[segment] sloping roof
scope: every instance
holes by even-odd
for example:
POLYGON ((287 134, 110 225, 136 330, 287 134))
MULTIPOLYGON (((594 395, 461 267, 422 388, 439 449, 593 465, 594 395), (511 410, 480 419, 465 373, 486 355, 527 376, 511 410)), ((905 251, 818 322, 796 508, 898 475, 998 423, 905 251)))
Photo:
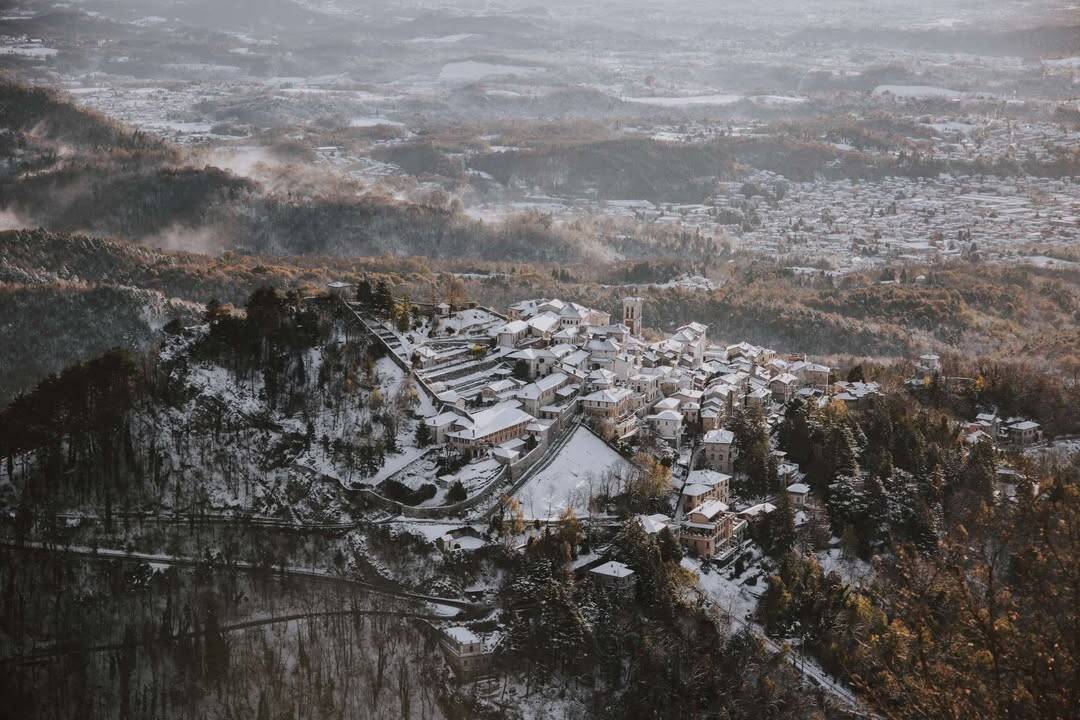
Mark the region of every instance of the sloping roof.
POLYGON ((634 571, 624 564, 616 561, 610 561, 589 570, 590 572, 605 576, 617 578, 623 578, 634 574, 634 571))
POLYGON ((519 397, 529 400, 537 400, 544 393, 556 389, 567 380, 567 376, 562 373, 553 373, 521 388, 518 393, 519 397))
POLYGON ((585 396, 583 400, 589 402, 602 402, 616 404, 633 394, 630 389, 623 387, 605 389, 596 391, 585 396))
POLYGON ((647 534, 655 534, 672 524, 671 518, 662 514, 655 514, 651 515, 641 515, 635 516, 647 534))
POLYGON ((549 332, 557 328, 561 322, 560 317, 552 313, 545 313, 532 318, 528 322, 529 326, 534 328, 541 332, 549 332))
POLYGON ((697 506, 689 511, 688 515, 700 514, 709 520, 711 520, 721 513, 728 511, 728 507, 723 501, 715 500, 709 500, 697 506))
POLYGON ((682 414, 675 410, 665 409, 653 415, 648 416, 647 420, 660 420, 681 421, 683 418, 682 414))
POLYGON ((528 329, 529 325, 527 322, 520 320, 514 320, 507 323, 497 329, 496 333, 499 334, 507 333, 516 334, 524 332, 528 329))
POLYGON ((1036 429, 1040 427, 1039 423, 1028 420, 1009 425, 1009 429, 1022 431, 1036 429))
POLYGON ((497 405, 472 415, 472 426, 461 430, 449 433, 449 436, 464 439, 480 439, 497 432, 516 425, 532 421, 533 417, 519 408, 517 402, 510 402, 497 405))
POLYGON ((705 433, 703 440, 704 444, 732 444, 734 441, 734 433, 726 429, 715 429, 705 433))
POLYGON ((689 472, 687 478, 687 483, 696 483, 705 485, 711 487, 731 481, 731 476, 711 469, 700 469, 689 472))
POLYGON ((750 517, 754 517, 760 514, 768 514, 776 510, 776 506, 771 503, 765 502, 747 508, 739 512, 740 515, 750 517))

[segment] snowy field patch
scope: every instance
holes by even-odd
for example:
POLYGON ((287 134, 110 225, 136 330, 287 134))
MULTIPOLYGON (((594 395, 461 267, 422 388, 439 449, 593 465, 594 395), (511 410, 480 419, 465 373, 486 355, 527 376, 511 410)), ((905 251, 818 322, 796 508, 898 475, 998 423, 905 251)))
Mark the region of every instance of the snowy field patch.
POLYGON ((663 107, 721 106, 735 104, 742 100, 744 96, 732 94, 712 94, 710 95, 663 97, 630 97, 622 98, 625 102, 663 107))
POLYGON ((579 516, 587 515, 590 497, 598 492, 602 476, 609 471, 620 473, 629 471, 631 464, 590 431, 582 427, 575 430, 573 435, 551 464, 541 470, 526 483, 516 494, 527 518, 557 518, 566 507, 571 506, 579 516))
POLYGON ((896 97, 909 98, 942 97, 959 97, 964 94, 954 90, 933 86, 911 85, 881 85, 874 89, 873 94, 877 96, 886 94, 890 94, 896 97))
POLYGON ((532 66, 501 64, 473 61, 461 61, 444 64, 437 79, 444 82, 473 82, 492 77, 509 76, 528 77, 546 72, 545 68, 532 66))

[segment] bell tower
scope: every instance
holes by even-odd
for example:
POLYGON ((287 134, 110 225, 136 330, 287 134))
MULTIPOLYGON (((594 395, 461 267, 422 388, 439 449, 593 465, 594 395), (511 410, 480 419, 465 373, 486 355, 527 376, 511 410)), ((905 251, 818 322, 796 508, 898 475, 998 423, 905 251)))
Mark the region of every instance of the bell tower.
POLYGON ((642 311, 644 299, 640 297, 626 297, 622 299, 623 317, 622 323, 629 328, 631 335, 636 337, 640 336, 641 331, 642 311))

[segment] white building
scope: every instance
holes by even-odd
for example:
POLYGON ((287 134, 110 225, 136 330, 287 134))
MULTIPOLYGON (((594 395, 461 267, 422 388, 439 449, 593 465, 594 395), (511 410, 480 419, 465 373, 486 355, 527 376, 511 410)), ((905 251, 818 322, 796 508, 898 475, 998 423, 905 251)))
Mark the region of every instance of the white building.
POLYGON ((645 418, 655 434, 661 438, 668 441, 677 446, 682 433, 683 419, 683 415, 675 410, 666 409, 645 418))
POLYGON ((705 433, 703 440, 703 449, 705 460, 707 466, 722 473, 730 474, 734 473, 734 435, 732 431, 725 429, 715 429, 705 433))

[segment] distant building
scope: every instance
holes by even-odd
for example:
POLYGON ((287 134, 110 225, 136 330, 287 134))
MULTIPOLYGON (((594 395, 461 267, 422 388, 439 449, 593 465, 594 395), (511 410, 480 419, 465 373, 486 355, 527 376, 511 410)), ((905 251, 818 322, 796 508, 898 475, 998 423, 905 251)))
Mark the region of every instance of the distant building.
POLYGON ((793 506, 797 508, 805 507, 810 491, 809 485, 802 483, 793 483, 786 488, 787 494, 791 501, 793 506))
POLYGON ((341 281, 332 281, 327 284, 327 291, 333 296, 348 299, 351 295, 354 287, 352 283, 341 281))
POLYGON ((1042 429, 1040 424, 1036 422, 1028 420, 1018 420, 1009 423, 1005 428, 1005 431, 1009 444, 1016 448, 1022 448, 1042 441, 1043 437, 1042 429))

